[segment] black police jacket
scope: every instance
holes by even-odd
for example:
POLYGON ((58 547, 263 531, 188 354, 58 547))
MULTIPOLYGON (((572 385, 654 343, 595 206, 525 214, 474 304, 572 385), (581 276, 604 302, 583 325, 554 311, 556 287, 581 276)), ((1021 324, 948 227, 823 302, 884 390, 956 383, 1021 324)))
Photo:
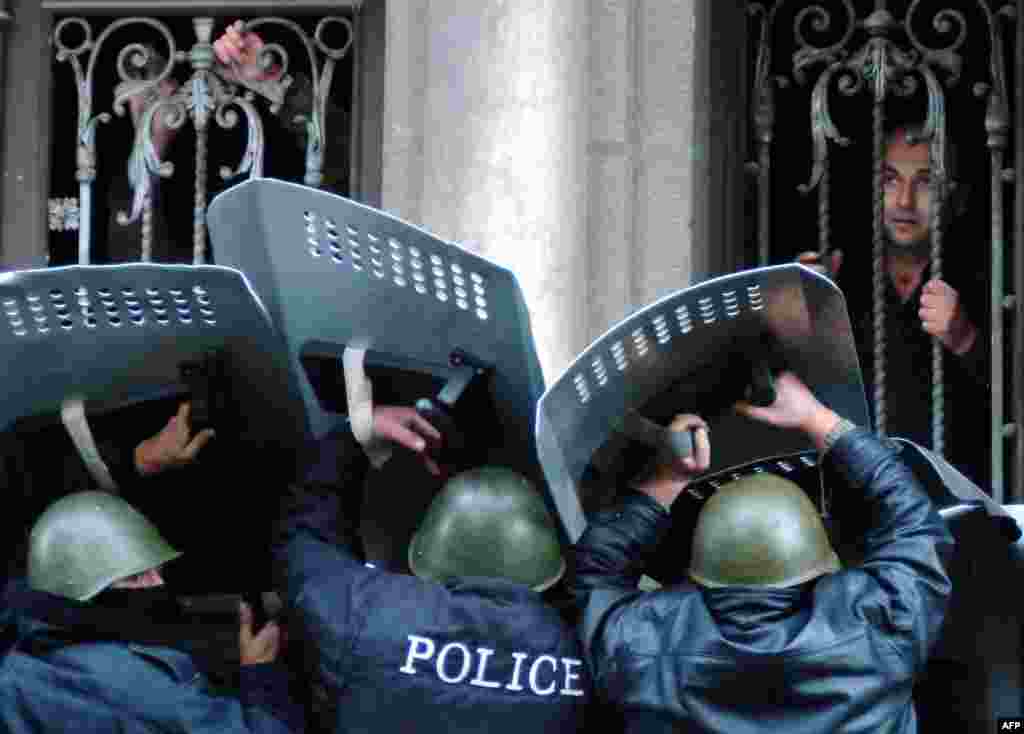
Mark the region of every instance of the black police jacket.
MULTIPOLYGON (((321 441, 318 461, 301 487, 294 487, 285 502, 282 528, 275 547, 288 603, 293 606, 293 623, 319 660, 320 680, 334 698, 336 732, 423 732, 509 734, 573 732, 579 730, 590 687, 577 634, 540 595, 524 586, 494 579, 468 578, 444 585, 371 567, 351 551, 367 461, 363 450, 347 430, 321 441)), ((401 487, 395 487, 395 502, 401 502, 401 487)))
POLYGON ((823 734, 862 732, 912 733, 918 731, 911 696, 915 676, 921 671, 940 630, 951 588, 942 560, 952 548, 952 538, 919 483, 894 450, 859 428, 843 436, 825 458, 827 473, 837 472, 847 484, 836 489, 848 500, 860 497, 873 520, 864 540, 866 554, 864 563, 788 589, 764 590, 737 588, 705 589, 686 583, 646 594, 636 591, 645 553, 654 548, 669 525, 669 513, 647 496, 632 492, 617 509, 595 518, 577 545, 576 593, 586 604, 582 633, 599 697, 622 713, 627 732, 681 732, 823 734))
MULTIPOLYGON (((286 668, 276 663, 240 667, 237 697, 216 689, 182 641, 173 639, 183 626, 151 623, 145 616, 113 629, 113 625, 101 624, 92 603, 80 603, 30 590, 21 578, 6 585, 0 605, 0 730, 8 734, 155 734, 296 734, 304 730, 304 713, 289 693, 290 678, 286 668)), ((117 619, 125 623, 130 615, 119 614, 117 619)))

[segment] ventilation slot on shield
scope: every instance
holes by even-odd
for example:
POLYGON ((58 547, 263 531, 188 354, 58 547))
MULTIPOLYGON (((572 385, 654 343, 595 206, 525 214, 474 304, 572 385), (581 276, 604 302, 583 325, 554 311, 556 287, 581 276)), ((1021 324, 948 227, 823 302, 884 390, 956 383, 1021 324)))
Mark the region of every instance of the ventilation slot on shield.
POLYGON ((307 250, 312 257, 319 258, 326 254, 330 254, 330 261, 338 265, 348 263, 355 271, 370 274, 377 279, 401 288, 410 286, 421 295, 431 295, 440 302, 462 311, 471 312, 481 321, 489 320, 486 277, 476 272, 467 272, 462 264, 455 262, 446 263, 440 254, 425 255, 420 248, 413 246, 406 247, 399 238, 368 231, 362 234, 359 228, 350 224, 340 227, 332 218, 323 218, 316 212, 306 210, 303 223, 307 250), (318 227, 323 226, 322 238, 318 227))
POLYGON ((582 404, 588 403, 591 397, 590 389, 585 376, 581 374, 577 374, 574 378, 574 383, 579 399, 582 404))
POLYGON ((174 322, 185 325, 196 323, 216 325, 216 313, 208 291, 198 283, 191 288, 174 288, 164 292, 153 288, 137 289, 125 286, 118 290, 107 287, 97 288, 91 291, 84 286, 77 287, 67 296, 63 290, 55 288, 45 294, 27 293, 23 299, 7 296, 0 301, 5 316, 15 336, 25 337, 34 332, 44 336, 72 331, 76 328, 95 329, 100 328, 119 329, 125 327, 141 327, 147 325, 166 326, 174 322))

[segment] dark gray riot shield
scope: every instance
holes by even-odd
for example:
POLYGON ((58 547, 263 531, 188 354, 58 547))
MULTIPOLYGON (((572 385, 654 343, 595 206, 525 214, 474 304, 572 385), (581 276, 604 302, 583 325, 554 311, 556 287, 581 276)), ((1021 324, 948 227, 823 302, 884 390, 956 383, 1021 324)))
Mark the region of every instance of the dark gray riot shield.
MULTIPOLYGON (((301 386, 314 431, 320 436, 330 430, 347 408, 339 360, 346 346, 366 349, 365 371, 373 384, 374 403, 408 404, 431 399, 450 445, 473 446, 470 463, 491 463, 512 467, 538 482, 542 481, 531 425, 543 384, 523 297, 513 273, 390 215, 334 194, 282 181, 261 179, 247 181, 217 196, 209 208, 208 221, 216 260, 246 272, 286 338, 292 370, 301 386)), ((364 514, 364 536, 370 556, 398 567, 405 566, 405 545, 437 486, 405 456, 397 456, 373 480, 364 514), (400 503, 392 495, 396 486, 403 486, 400 503)))
POLYGON ((901 446, 901 455, 925 486, 942 515, 950 522, 969 512, 981 511, 989 520, 991 527, 1004 537, 1007 543, 1016 542, 1022 533, 1013 517, 1000 505, 942 457, 909 440, 897 437, 893 439, 901 446))
POLYGON ((638 466, 632 457, 638 444, 652 443, 676 413, 696 413, 708 420, 713 441, 712 472, 769 457, 789 455, 811 448, 809 443, 795 432, 782 431, 735 414, 731 406, 742 397, 754 398, 760 375, 787 368, 799 376, 825 404, 856 423, 867 426, 869 421, 863 383, 844 300, 834 282, 800 265, 778 265, 716 278, 672 294, 636 312, 595 341, 542 396, 537 411, 536 430, 540 461, 570 538, 577 539, 586 525, 586 514, 603 505, 638 466))
POLYGON ((113 266, 68 267, 0 273, 0 350, 5 356, 4 378, 0 383, 0 431, 14 431, 29 439, 34 435, 62 436, 59 414, 64 400, 73 396, 84 398, 88 420, 111 423, 96 439, 117 439, 130 448, 154 430, 135 422, 131 406, 169 400, 168 414, 158 416, 162 426, 179 402, 191 395, 182 370, 215 354, 222 371, 224 425, 213 425, 219 435, 204 449, 199 466, 145 481, 146 490, 125 498, 156 510, 155 520, 185 554, 182 561, 223 590, 225 577, 237 582, 255 568, 269 584, 268 541, 271 521, 278 511, 275 498, 292 478, 309 433, 302 398, 289 372, 285 348, 266 311, 241 273, 224 267, 159 265, 137 263, 113 266), (167 530, 176 515, 182 532, 167 530))

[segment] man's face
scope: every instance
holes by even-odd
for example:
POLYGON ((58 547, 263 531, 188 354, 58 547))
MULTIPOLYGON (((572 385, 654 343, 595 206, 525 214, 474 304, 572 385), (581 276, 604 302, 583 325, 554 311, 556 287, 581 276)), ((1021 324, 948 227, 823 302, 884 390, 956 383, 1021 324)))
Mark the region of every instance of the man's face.
POLYGON ((909 247, 925 243, 929 240, 931 208, 929 145, 926 141, 912 145, 907 144, 904 131, 898 130, 888 141, 883 169, 884 213, 884 223, 891 243, 897 246, 909 247))

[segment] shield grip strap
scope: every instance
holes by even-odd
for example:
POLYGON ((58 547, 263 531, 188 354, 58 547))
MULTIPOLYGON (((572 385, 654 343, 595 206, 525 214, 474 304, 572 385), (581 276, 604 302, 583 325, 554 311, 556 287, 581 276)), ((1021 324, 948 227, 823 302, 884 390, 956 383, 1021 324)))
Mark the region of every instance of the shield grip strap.
POLYGON ((346 346, 342 358, 349 422, 354 436, 362 446, 374 468, 379 468, 390 459, 392 452, 391 446, 385 442, 375 438, 373 432, 373 407, 372 384, 365 372, 364 366, 366 349, 346 346))
POLYGON ((84 400, 79 397, 72 397, 64 400, 61 407, 61 420, 77 450, 92 477, 105 492, 118 493, 119 489, 108 468, 99 453, 85 415, 84 400))

